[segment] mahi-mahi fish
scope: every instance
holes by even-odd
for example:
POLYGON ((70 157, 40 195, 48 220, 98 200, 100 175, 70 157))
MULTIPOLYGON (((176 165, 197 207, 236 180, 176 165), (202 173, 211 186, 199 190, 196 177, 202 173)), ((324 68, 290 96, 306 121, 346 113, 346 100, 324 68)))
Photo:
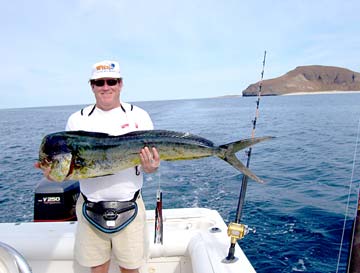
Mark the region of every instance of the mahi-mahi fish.
POLYGON ((245 175, 258 182, 264 182, 249 170, 234 154, 240 150, 244 149, 262 141, 269 139, 273 137, 262 137, 240 140, 216 147, 213 142, 204 138, 188 133, 177 132, 164 130, 147 130, 145 131, 136 131, 118 136, 112 136, 107 134, 82 131, 66 131, 53 133, 44 137, 41 144, 39 152, 39 164, 41 169, 49 171, 49 178, 55 181, 76 180, 96 177, 110 175, 125 169, 136 166, 141 164, 139 154, 141 149, 145 147, 155 147, 159 154, 161 160, 169 161, 197 159, 211 156, 215 156, 227 162, 245 175))

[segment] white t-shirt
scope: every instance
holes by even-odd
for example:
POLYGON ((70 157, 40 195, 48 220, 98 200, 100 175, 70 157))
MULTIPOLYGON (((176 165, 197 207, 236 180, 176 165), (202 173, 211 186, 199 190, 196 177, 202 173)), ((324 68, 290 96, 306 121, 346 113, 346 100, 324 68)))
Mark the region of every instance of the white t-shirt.
MULTIPOLYGON (((81 130, 85 131, 106 133, 110 135, 121 135, 132 131, 141 130, 153 130, 153 124, 150 117, 147 112, 140 108, 127 103, 121 102, 121 107, 116 108, 109 111, 104 111, 92 105, 85 108, 71 115, 68 120, 66 127, 66 131, 74 131, 81 130)), ((80 180, 80 190, 89 200, 94 202, 103 201, 126 201, 132 199, 136 191, 142 188, 143 182, 143 173, 137 174, 135 168, 129 168, 112 175, 101 177, 80 180)))

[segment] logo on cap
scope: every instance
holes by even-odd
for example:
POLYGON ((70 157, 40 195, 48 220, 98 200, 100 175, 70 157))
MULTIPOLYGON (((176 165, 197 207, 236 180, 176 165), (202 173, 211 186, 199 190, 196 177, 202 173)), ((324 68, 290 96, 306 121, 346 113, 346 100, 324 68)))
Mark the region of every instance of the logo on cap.
POLYGON ((96 70, 113 70, 115 68, 115 64, 113 63, 109 64, 111 65, 100 65, 96 66, 96 70))

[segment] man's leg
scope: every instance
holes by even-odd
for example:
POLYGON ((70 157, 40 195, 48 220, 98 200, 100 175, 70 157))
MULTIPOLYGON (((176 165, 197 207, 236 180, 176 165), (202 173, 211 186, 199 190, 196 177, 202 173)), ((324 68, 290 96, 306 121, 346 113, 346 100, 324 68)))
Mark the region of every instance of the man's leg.
POLYGON ((108 272, 109 264, 111 257, 111 243, 110 239, 108 235, 99 231, 88 222, 83 216, 82 211, 83 199, 81 195, 80 195, 76 206, 77 220, 78 218, 76 234, 74 251, 75 257, 79 264, 85 267, 93 268, 91 272, 108 272))
POLYGON ((110 261, 107 262, 101 265, 97 266, 91 267, 91 273, 108 273, 109 269, 110 261))
POLYGON ((120 267, 121 273, 139 273, 139 270, 137 269, 126 269, 122 267, 120 267))
POLYGON ((119 265, 123 272, 135 273, 139 272, 140 267, 144 265, 148 257, 149 244, 148 235, 148 231, 146 221, 146 213, 144 204, 142 199, 140 195, 137 201, 138 209, 138 213, 135 219, 126 227, 122 230, 116 233, 112 239, 112 249, 114 256, 114 262, 119 265))

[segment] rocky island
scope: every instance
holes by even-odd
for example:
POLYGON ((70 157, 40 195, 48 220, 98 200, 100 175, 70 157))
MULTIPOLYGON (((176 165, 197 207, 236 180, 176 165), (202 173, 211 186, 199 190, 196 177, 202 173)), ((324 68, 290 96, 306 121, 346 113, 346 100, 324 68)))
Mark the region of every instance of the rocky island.
MULTIPOLYGON (((360 73, 352 71, 351 70, 339 67, 315 65, 309 66, 300 66, 282 76, 273 79, 263 80, 262 85, 262 90, 261 95, 281 95, 297 93, 314 93, 336 91, 360 91, 360 73)), ((259 82, 257 82, 248 86, 244 91, 242 91, 243 96, 255 96, 258 94, 259 86, 259 82)))

